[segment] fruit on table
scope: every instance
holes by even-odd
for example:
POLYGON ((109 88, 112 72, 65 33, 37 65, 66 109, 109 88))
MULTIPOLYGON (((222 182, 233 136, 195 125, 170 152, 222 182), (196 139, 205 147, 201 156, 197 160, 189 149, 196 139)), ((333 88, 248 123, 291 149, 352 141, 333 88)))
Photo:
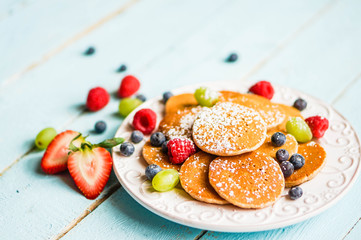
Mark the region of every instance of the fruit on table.
POLYGON ((325 118, 320 116, 311 116, 313 117, 306 118, 305 121, 307 123, 311 130, 314 137, 319 138, 323 137, 329 126, 329 122, 328 119, 325 118))
POLYGON ((84 55, 88 55, 86 56, 93 55, 95 52, 95 48, 91 46, 84 52, 84 55))
POLYGON ((108 103, 110 99, 110 95, 109 94, 104 88, 100 87, 95 87, 90 90, 87 97, 86 106, 90 111, 97 111, 105 107, 108 103))
POLYGON ((163 133, 159 132, 156 132, 152 134, 150 138, 151 145, 155 147, 159 147, 163 145, 162 144, 166 141, 166 138, 163 133))
POLYGON ((173 94, 171 92, 167 91, 168 92, 164 92, 163 95, 163 103, 165 104, 168 100, 169 98, 173 96, 173 94))
POLYGON ((305 162, 305 158, 300 154, 296 153, 291 156, 289 161, 293 164, 295 170, 298 169, 299 169, 304 166, 305 162))
POLYGON ((274 146, 279 147, 285 144, 286 142, 286 136, 281 132, 278 132, 274 133, 271 137, 271 141, 274 146))
POLYGON ((198 103, 202 106, 208 107, 212 107, 219 99, 219 95, 218 92, 206 87, 201 87, 197 89, 196 90, 194 94, 194 95, 198 103))
MULTIPOLYGON (((119 144, 124 141, 122 138, 112 138, 104 141, 98 144, 92 144, 88 142, 83 142, 80 147, 76 147, 72 142, 69 147, 71 151, 69 156, 67 165, 71 176, 77 186, 87 199, 94 199, 101 193, 105 186, 109 178, 111 171, 113 162, 110 153, 104 148, 111 148, 119 144)), ((77 138, 81 138, 80 133, 77 138)))
POLYGON ((142 141, 144 137, 143 133, 138 130, 136 130, 132 132, 131 137, 130 137, 132 142, 134 143, 138 143, 142 141))
POLYGON ((143 103, 142 102, 142 101, 136 98, 124 98, 120 101, 119 106, 119 112, 122 117, 126 117, 127 116, 136 108, 143 103))
POLYGON ((228 62, 236 62, 238 59, 238 55, 235 53, 231 53, 226 60, 228 62))
POLYGON ((167 169, 159 172, 155 175, 152 181, 152 185, 155 190, 158 191, 163 192, 168 191, 174 188, 179 182, 179 175, 177 171, 173 169, 167 169))
POLYGON ((300 111, 304 110, 307 106, 307 103, 304 99, 300 98, 299 98, 294 102, 293 107, 294 107, 300 111))
POLYGON ((42 150, 47 148, 50 143, 54 138, 57 134, 56 130, 53 128, 46 128, 42 130, 37 134, 37 135, 35 139, 35 144, 37 148, 42 150))
POLYGON ((132 143, 128 142, 125 142, 120 145, 120 152, 123 156, 127 156, 127 157, 132 155, 134 153, 135 149, 134 145, 132 143))
MULTIPOLYGON (((41 167, 44 172, 50 174, 54 174, 63 171, 67 169, 67 162, 68 158, 69 146, 71 142, 75 137, 79 135, 77 131, 67 130, 57 135, 51 142, 48 146, 45 152, 41 161, 41 167)), ((76 146, 79 146, 84 140, 84 138, 79 138, 72 143, 76 146)))
POLYGON ((126 71, 127 69, 126 65, 122 64, 117 70, 117 72, 120 72, 118 73, 126 71))
POLYGON ((155 164, 151 164, 150 166, 149 164, 145 170, 145 174, 147 178, 151 181, 152 181, 152 180, 156 174, 162 170, 161 167, 155 164))
POLYGON ((311 140, 313 136, 311 130, 305 121, 299 117, 291 117, 287 123, 286 124, 286 128, 288 133, 292 134, 296 139, 299 142, 307 142, 311 140))
POLYGON ((250 87, 249 92, 254 93, 254 94, 262 96, 270 100, 273 98, 274 93, 274 89, 270 82, 266 81, 260 81, 250 87))
POLYGON ((96 123, 94 127, 95 132, 98 133, 103 133, 106 129, 106 123, 103 121, 100 121, 96 122, 96 123))
POLYGON ((290 189, 288 194, 289 194, 290 199, 295 200, 299 198, 303 195, 303 191, 301 187, 297 186, 293 187, 290 189))
POLYGON ((126 75, 122 80, 118 91, 118 95, 120 98, 124 98, 129 97, 133 95, 138 91, 140 87, 140 83, 138 79, 135 77, 131 75, 126 75))
POLYGON ((292 175, 294 171, 294 167, 293 164, 288 161, 284 161, 280 163, 280 167, 285 178, 290 176, 292 175))
POLYGON ((279 149, 276 153, 276 159, 280 162, 287 161, 289 158, 289 154, 287 150, 285 149, 279 149))
POLYGON ((153 110, 149 109, 145 108, 147 109, 142 109, 137 112, 134 116, 132 124, 135 129, 140 131, 144 134, 149 134, 154 130, 156 126, 157 116, 155 112, 153 110))

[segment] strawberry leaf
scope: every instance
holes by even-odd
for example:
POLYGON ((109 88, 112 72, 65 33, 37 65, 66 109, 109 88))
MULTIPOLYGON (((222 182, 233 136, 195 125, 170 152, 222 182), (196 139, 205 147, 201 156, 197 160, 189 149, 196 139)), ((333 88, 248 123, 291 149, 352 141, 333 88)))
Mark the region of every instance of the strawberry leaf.
POLYGON ((94 147, 97 147, 110 148, 114 147, 124 142, 124 138, 115 138, 111 139, 108 139, 104 141, 94 145, 94 147))

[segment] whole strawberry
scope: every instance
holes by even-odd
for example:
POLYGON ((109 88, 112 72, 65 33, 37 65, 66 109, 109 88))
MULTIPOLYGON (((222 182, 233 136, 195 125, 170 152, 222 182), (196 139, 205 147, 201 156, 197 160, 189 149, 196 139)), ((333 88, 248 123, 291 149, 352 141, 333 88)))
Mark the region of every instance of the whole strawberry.
MULTIPOLYGON (((71 143, 69 148, 72 152, 70 154, 68 158, 68 169, 72 178, 77 186, 87 199, 95 199, 101 193, 105 186, 109 178, 111 171, 113 162, 110 153, 104 148, 111 148, 123 142, 125 140, 121 138, 115 138, 113 139, 106 140, 98 144, 92 144, 88 142, 84 142, 78 147, 71 143)), ((80 133, 73 141, 76 141, 77 138, 81 137, 80 133)))
POLYGON ((329 126, 329 122, 328 119, 325 118, 320 116, 313 116, 306 119, 305 120, 306 124, 307 123, 311 130, 314 137, 319 138, 323 137, 325 133, 329 126))
POLYGON ((104 88, 100 87, 96 87, 92 89, 91 89, 88 94, 86 104, 87 108, 91 111, 97 111, 105 107, 108 103, 110 99, 110 95, 109 94, 104 88))
POLYGON ((187 158, 195 153, 196 153, 196 148, 195 144, 191 140, 183 138, 174 138, 169 141, 167 145, 168 149, 168 156, 170 160, 173 164, 182 164, 187 158))
POLYGON ((118 91, 118 96, 121 98, 129 97, 133 95, 138 91, 140 87, 140 83, 138 79, 135 77, 131 75, 127 75, 129 76, 126 76, 122 79, 120 87, 118 91))
POLYGON ((258 82, 252 86, 251 87, 249 90, 249 92, 262 96, 270 100, 271 100, 274 94, 274 90, 273 87, 270 82, 266 81, 260 81, 258 82))

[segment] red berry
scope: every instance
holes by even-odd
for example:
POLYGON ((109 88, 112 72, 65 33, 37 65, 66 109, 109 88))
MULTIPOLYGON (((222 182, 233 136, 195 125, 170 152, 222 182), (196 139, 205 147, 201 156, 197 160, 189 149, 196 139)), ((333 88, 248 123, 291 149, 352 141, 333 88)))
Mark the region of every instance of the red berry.
POLYGON ((270 82, 266 81, 259 81, 250 88, 249 91, 253 93, 264 97, 270 100, 271 100, 274 94, 274 90, 270 82))
POLYGON ((328 119, 325 118, 320 116, 313 116, 306 119, 305 120, 308 125, 310 128, 314 137, 319 138, 323 137, 323 136, 328 128, 329 127, 329 123, 328 119))
POLYGON ((191 140, 183 138, 174 138, 169 141, 167 145, 168 149, 168 154, 170 161, 174 164, 182 164, 187 158, 195 153, 196 153, 196 149, 195 145, 191 140))
POLYGON ((100 87, 95 87, 97 88, 94 88, 89 91, 86 103, 87 108, 91 111, 97 111, 101 109, 107 105, 110 99, 110 95, 109 94, 104 88, 100 87))
POLYGON ((156 113, 153 110, 149 109, 140 109, 134 116, 133 123, 133 127, 137 130, 141 131, 144 134, 149 134, 155 129, 157 116, 156 117, 156 113))
POLYGON ((129 97, 136 93, 139 89, 140 88, 140 84, 139 80, 135 77, 131 75, 127 75, 129 76, 126 76, 122 79, 120 87, 118 91, 118 96, 122 98, 129 97))

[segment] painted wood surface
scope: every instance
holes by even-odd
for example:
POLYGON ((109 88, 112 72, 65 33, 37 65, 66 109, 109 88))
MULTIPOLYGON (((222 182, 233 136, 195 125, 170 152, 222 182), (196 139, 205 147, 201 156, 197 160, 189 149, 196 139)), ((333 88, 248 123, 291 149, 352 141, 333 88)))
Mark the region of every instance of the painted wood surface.
POLYGON ((46 1, 9 1, 0 3, 7 9, 0 8, 0 34, 6 38, 0 38, 0 49, 6 49, 0 61, 0 108, 2 123, 0 127, 0 143, 3 147, 0 152, 0 235, 5 239, 35 239, 54 238, 77 239, 81 238, 114 239, 121 237, 140 239, 288 239, 342 238, 357 239, 360 234, 360 179, 342 200, 329 210, 302 223, 282 229, 257 233, 231 234, 205 231, 189 228, 170 222, 151 213, 134 201, 121 187, 113 174, 102 195, 95 201, 86 200, 78 191, 67 173, 50 176, 43 174, 38 165, 43 152, 31 151, 33 138, 39 130, 47 126, 55 126, 59 131, 68 128, 90 134, 90 141, 99 141, 106 137, 112 137, 122 120, 116 113, 119 100, 115 96, 105 109, 97 113, 84 112, 84 102, 88 89, 99 84, 112 92, 118 88, 120 80, 124 75, 115 73, 115 69, 123 62, 130 66, 127 72, 137 75, 142 81, 141 92, 150 98, 164 91, 190 83, 224 79, 247 81, 267 79, 274 83, 299 89, 331 103, 352 122, 360 135, 361 131, 358 97, 361 90, 361 49, 359 45, 361 34, 360 16, 361 4, 358 0, 336 1, 264 1, 262 5, 253 1, 172 1, 157 0, 90 2, 59 1, 52 4, 46 1), (96 121, 102 119, 108 123, 106 134, 96 135, 91 131, 96 121), (224 60, 231 50, 240 53, 240 61, 227 65, 224 60), (96 55, 85 58, 81 53, 90 45, 96 46, 96 55), (27 6, 14 8, 14 14, 3 14, 10 12, 10 6, 20 6, 24 2, 28 2, 27 6), (25 20, 28 27, 25 32, 22 24, 25 20), (14 26, 22 26, 14 31, 14 26), (34 67, 23 71, 35 63, 34 67))

